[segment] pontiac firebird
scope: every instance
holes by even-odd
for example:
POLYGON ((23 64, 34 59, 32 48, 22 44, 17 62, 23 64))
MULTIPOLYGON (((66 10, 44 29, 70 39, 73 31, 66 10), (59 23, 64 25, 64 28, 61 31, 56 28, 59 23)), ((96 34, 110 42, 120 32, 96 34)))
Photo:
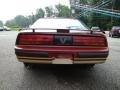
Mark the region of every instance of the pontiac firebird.
POLYGON ((16 40, 15 48, 15 52, 16 56, 19 61, 24 63, 25 66, 29 66, 28 65, 37 63, 40 64, 86 64, 92 66, 95 64, 100 63, 104 63, 106 60, 109 52, 108 45, 106 37, 103 33, 99 32, 93 32, 90 30, 89 30, 87 26, 80 21, 76 20, 77 19, 59 18, 43 18, 38 20, 28 29, 24 29, 21 31, 19 33, 16 40))

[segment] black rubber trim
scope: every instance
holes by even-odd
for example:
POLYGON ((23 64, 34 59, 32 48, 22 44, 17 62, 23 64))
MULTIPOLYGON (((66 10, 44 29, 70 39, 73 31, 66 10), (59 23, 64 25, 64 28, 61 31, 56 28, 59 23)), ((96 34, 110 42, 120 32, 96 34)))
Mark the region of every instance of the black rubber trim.
POLYGON ((114 36, 120 36, 120 34, 118 33, 116 34, 111 34, 114 36))
POLYGON ((48 57, 48 53, 46 52, 41 52, 33 51, 35 52, 31 51, 19 50, 15 50, 15 54, 18 56, 22 56, 31 57, 48 57))
POLYGON ((82 58, 106 58, 107 57, 109 52, 94 52, 96 53, 90 52, 92 53, 79 53, 79 56, 77 57, 82 58))

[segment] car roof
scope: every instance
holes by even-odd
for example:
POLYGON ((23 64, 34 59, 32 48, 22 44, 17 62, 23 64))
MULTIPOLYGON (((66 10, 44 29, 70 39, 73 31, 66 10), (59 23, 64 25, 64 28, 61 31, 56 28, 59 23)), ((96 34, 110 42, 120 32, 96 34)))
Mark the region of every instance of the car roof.
POLYGON ((120 29, 120 26, 113 26, 112 29, 120 29))

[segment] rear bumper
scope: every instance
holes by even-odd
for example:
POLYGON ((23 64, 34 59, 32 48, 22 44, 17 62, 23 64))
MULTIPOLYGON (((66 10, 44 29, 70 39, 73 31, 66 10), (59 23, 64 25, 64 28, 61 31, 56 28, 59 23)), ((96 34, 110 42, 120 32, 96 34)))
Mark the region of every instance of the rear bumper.
POLYGON ((60 63, 55 63, 51 60, 46 60, 38 59, 40 60, 32 59, 25 59, 27 58, 23 59, 24 58, 20 59, 22 58, 18 58, 18 61, 26 63, 31 63, 44 64, 95 64, 104 63, 106 59, 107 58, 101 58, 94 60, 92 58, 88 60, 80 60, 72 61, 72 63, 68 63, 64 62, 60 63))
MULTIPOLYGON (((26 48, 26 49, 15 47, 15 53, 17 57, 20 62, 33 63, 51 64, 54 64, 54 60, 59 59, 61 59, 61 61, 64 59, 66 60, 64 61, 68 61, 68 59, 69 59, 71 63, 68 64, 88 64, 95 63, 93 64, 100 63, 104 63, 108 55, 108 48, 95 49, 91 48, 93 49, 88 48, 90 49, 84 48, 80 48, 74 47, 75 49, 74 51, 73 47, 67 49, 67 48, 64 49, 60 48, 62 49, 56 48, 50 48, 50 47, 46 49, 45 50, 45 46, 44 48, 32 49, 31 48, 29 49, 26 48), (63 56, 62 58, 58 58, 59 53, 60 55, 64 55, 63 56)), ((65 63, 67 62, 62 62, 62 64, 67 64, 65 63)))
POLYGON ((111 35, 116 36, 120 36, 120 33, 114 33, 111 35))

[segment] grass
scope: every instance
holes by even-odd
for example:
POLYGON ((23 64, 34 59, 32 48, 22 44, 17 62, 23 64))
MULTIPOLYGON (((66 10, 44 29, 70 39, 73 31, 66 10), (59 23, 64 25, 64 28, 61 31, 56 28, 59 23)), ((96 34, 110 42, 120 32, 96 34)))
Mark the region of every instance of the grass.
POLYGON ((12 28, 9 30, 14 31, 19 31, 20 28, 12 28))

